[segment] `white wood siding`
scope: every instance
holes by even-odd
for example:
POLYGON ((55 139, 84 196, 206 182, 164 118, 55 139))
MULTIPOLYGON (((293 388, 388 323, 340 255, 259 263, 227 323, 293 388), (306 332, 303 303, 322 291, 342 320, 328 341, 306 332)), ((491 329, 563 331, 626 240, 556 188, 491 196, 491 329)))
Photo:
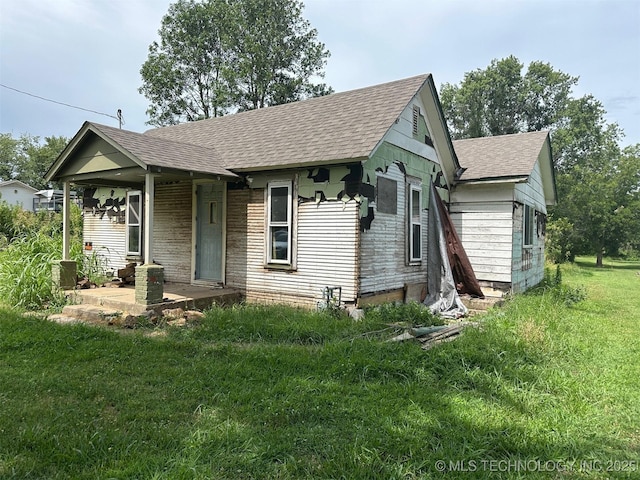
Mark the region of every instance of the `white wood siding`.
POLYGON ((294 228, 294 250, 296 269, 269 268, 265 264, 265 199, 264 188, 228 192, 228 210, 227 286, 245 289, 247 301, 265 303, 286 303, 314 308, 322 298, 322 287, 342 286, 342 301, 352 302, 356 299, 357 282, 356 278, 359 206, 356 202, 328 201, 319 203, 309 202, 299 204, 293 218, 298 220, 294 228))
POLYGON ((158 183, 155 188, 154 226, 153 230, 154 236, 153 260, 164 267, 164 277, 166 281, 181 283, 190 283, 192 277, 191 273, 192 225, 192 181, 179 182, 166 184, 158 183))
POLYGON ((428 210, 422 208, 422 261, 418 264, 407 265, 407 246, 408 222, 406 210, 407 206, 407 187, 404 175, 396 165, 392 165, 384 176, 397 182, 397 214, 380 213, 375 208, 375 218, 371 224, 371 228, 361 233, 360 241, 361 249, 360 272, 360 285, 361 295, 371 294, 403 288, 405 284, 411 285, 422 284, 426 285, 427 277, 428 210))
POLYGON ((100 214, 95 214, 85 209, 83 223, 83 242, 91 242, 92 246, 92 251, 85 251, 85 255, 90 256, 94 254, 100 257, 102 263, 103 260, 107 271, 111 271, 115 274, 117 270, 125 267, 127 262, 125 252, 125 224, 119 224, 115 222, 105 214, 100 219, 100 214))
POLYGON ((512 192, 512 184, 489 184, 482 186, 478 185, 458 186, 452 196, 452 202, 450 206, 451 217, 457 232, 460 237, 478 280, 492 282, 511 282, 513 249, 512 192))

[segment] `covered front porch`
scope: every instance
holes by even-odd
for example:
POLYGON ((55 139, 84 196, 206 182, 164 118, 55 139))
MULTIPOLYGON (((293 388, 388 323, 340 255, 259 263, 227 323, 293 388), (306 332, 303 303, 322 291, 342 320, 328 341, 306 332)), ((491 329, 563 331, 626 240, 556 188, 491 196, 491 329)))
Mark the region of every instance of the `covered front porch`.
POLYGON ((102 251, 110 251, 110 272, 122 268, 129 262, 135 262, 135 288, 100 289, 78 292, 79 296, 91 299, 98 294, 103 302, 121 302, 136 304, 139 308, 126 307, 128 312, 166 307, 166 303, 207 298, 206 289, 224 286, 225 258, 226 182, 243 180, 221 166, 215 151, 86 122, 58 158, 47 174, 47 180, 61 181, 63 185, 63 243, 62 260, 53 264, 53 280, 61 289, 75 288, 77 266, 70 256, 70 211, 72 186, 112 192, 109 199, 101 204, 96 197, 94 206, 85 206, 85 223, 83 237, 86 253, 98 254, 102 251), (194 285, 204 286, 204 291, 198 291, 194 285), (167 282, 176 282, 169 291, 167 282), (104 204, 110 205, 105 217, 104 204), (87 223, 87 214, 93 218, 87 223))

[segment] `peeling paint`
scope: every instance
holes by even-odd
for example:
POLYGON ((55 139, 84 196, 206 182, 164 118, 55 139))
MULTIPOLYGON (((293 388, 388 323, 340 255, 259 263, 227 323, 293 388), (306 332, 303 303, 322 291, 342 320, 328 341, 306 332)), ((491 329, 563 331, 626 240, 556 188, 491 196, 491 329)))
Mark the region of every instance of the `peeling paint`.
POLYGON ((97 215, 102 219, 105 215, 115 223, 125 223, 126 189, 120 188, 95 187, 85 189, 83 196, 83 208, 86 212, 90 211, 93 215, 97 215))

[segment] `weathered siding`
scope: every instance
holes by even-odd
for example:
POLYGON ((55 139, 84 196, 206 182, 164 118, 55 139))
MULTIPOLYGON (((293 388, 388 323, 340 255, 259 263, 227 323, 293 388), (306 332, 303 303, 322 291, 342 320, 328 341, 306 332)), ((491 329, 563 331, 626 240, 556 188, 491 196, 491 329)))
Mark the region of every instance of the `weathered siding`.
POLYGON ((345 202, 339 201, 307 202, 299 203, 294 218, 298 219, 294 229, 294 244, 295 268, 282 268, 267 266, 265 262, 265 195, 263 187, 242 191, 232 190, 228 192, 228 212, 227 285, 245 289, 247 301, 265 303, 286 303, 314 308, 322 298, 322 289, 326 286, 342 286, 342 301, 355 301, 357 287, 356 268, 357 262, 357 230, 358 204, 354 201, 345 202))
POLYGON ((513 208, 512 193, 513 184, 489 184, 485 185, 458 185, 451 197, 450 212, 452 220, 478 280, 485 282, 511 282, 513 239, 513 229, 512 212, 513 208))
POLYGON ((544 278, 544 246, 545 242, 544 227, 546 216, 546 206, 539 161, 535 165, 531 175, 526 183, 517 184, 514 190, 515 204, 513 220, 514 238, 513 244, 512 275, 512 291, 517 293, 524 291, 536 285, 544 278), (523 225, 524 205, 535 208, 533 244, 531 247, 523 247, 523 225))
POLYGON ((98 187, 85 189, 83 200, 83 242, 91 244, 91 250, 85 250, 85 255, 96 255, 100 258, 100 262, 106 270, 116 273, 118 269, 123 268, 127 264, 125 241, 126 230, 125 223, 126 197, 126 189, 117 188, 98 187))
POLYGON ((117 269, 124 268, 127 263, 125 253, 125 225, 114 222, 111 217, 105 215, 95 214, 89 211, 85 211, 83 225, 83 241, 92 243, 92 250, 85 250, 85 255, 89 256, 96 255, 99 259, 99 263, 104 266, 107 272, 117 273, 117 269))
POLYGON ((544 274, 544 217, 546 213, 545 201, 539 164, 537 162, 527 182, 513 184, 507 183, 472 185, 459 185, 453 193, 450 208, 452 218, 478 279, 482 281, 510 283, 512 292, 522 292, 540 282, 544 274), (534 220, 534 239, 532 247, 523 248, 523 223, 524 205, 529 205, 537 211, 534 220))
MULTIPOLYGON (((397 185, 397 210, 396 214, 379 212, 376 205, 375 218, 370 227, 361 234, 360 290, 362 296, 398 289, 402 289, 405 285, 426 286, 427 274, 428 209, 422 207, 422 262, 411 264, 407 263, 408 227, 408 222, 406 210, 407 200, 407 187, 405 177, 397 165, 391 165, 386 174, 378 173, 379 176, 395 181, 397 185)), ((421 288, 413 288, 414 295, 419 297, 421 288)))
POLYGON ((153 231, 154 237, 153 260, 164 267, 164 276, 166 281, 181 283, 190 283, 192 278, 191 270, 192 246, 192 212, 193 194, 191 181, 185 181, 165 184, 159 183, 155 186, 154 226, 153 231))
MULTIPOLYGON (((249 253, 247 249, 248 242, 247 213, 252 191, 249 189, 233 189, 227 191, 227 222, 226 227, 227 237, 226 260, 226 272, 225 277, 227 286, 240 289, 245 291, 247 287, 247 270, 249 253)), ((262 230, 264 230, 264 219, 262 225, 262 230)))

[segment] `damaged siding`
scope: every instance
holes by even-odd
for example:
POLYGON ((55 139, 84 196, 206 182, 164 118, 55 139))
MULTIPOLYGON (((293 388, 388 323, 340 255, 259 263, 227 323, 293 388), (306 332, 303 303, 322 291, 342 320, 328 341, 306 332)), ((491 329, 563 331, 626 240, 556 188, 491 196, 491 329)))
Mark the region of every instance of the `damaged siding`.
POLYGON ((496 185, 474 185, 458 186, 453 194, 450 208, 452 220, 462 242, 478 280, 482 282, 494 282, 507 283, 511 282, 511 277, 513 249, 513 203, 512 184, 496 185))
POLYGON ((248 189, 229 189, 227 192, 227 222, 226 227, 227 237, 226 260, 226 272, 225 277, 227 286, 247 291, 248 242, 247 215, 250 196, 252 190, 248 189))
POLYGON ((166 183, 156 183, 155 190, 154 226, 154 256, 153 261, 164 267, 164 279, 170 282, 185 283, 191 283, 192 229, 192 181, 166 183))
MULTIPOLYGON (((426 290, 428 269, 427 260, 429 200, 430 182, 434 183, 439 194, 445 201, 449 201, 449 190, 430 136, 423 106, 416 101, 405 109, 370 159, 365 163, 363 182, 377 184, 378 178, 391 180, 396 183, 396 214, 388 213, 386 205, 379 205, 380 198, 363 198, 361 209, 361 289, 360 296, 366 296, 407 288, 407 299, 420 300, 426 290), (408 263, 408 235, 407 190, 409 181, 421 183, 421 208, 422 258, 420 262, 408 263)), ((378 187, 376 195, 381 193, 378 187)))
POLYGON ((98 187, 85 189, 83 196, 83 241, 85 246, 91 245, 90 251, 85 247, 84 253, 88 256, 96 255, 99 259, 99 263, 104 266, 107 272, 115 272, 126 265, 125 242, 126 231, 125 226, 125 218, 126 190, 121 188, 114 188, 98 187))
MULTIPOLYGON (((298 198, 297 213, 297 221, 294 227, 294 243, 295 267, 280 267, 265 265, 265 197, 264 188, 253 188, 246 191, 229 191, 229 236, 227 285, 246 289, 247 301, 265 303, 286 303, 314 308, 322 298, 322 289, 326 286, 342 286, 342 301, 354 301, 356 296, 357 232, 358 205, 355 201, 327 200, 316 202, 298 198), (244 245, 234 245, 243 235, 246 239, 246 257, 240 258, 244 245), (241 222, 246 199, 246 223, 241 222), (239 218, 236 223, 231 217, 239 218)), ((267 179, 255 179, 254 184, 261 185, 267 179)), ((337 174, 344 173, 338 169, 337 174)))
MULTIPOLYGON (((395 290, 404 288, 405 284, 412 287, 413 297, 419 297, 422 287, 426 287, 427 268, 428 210, 422 207, 422 261, 418 264, 407 264, 407 245, 408 225, 406 213, 407 191, 405 175, 397 165, 391 165, 386 173, 378 173, 379 177, 396 182, 396 202, 397 210, 395 214, 380 212, 376 206, 375 217, 370 229, 364 231, 361 235, 361 296, 395 290)), ((376 204, 381 203, 382 199, 378 197, 376 204)))
POLYGON ((514 206, 513 227, 514 231, 513 244, 512 289, 515 293, 524 291, 536 285, 544 278, 544 252, 546 217, 546 207, 539 160, 535 166, 527 182, 515 185, 514 194, 514 206), (526 204, 535 210, 533 221, 533 241, 531 247, 523 247, 523 219, 526 204))

